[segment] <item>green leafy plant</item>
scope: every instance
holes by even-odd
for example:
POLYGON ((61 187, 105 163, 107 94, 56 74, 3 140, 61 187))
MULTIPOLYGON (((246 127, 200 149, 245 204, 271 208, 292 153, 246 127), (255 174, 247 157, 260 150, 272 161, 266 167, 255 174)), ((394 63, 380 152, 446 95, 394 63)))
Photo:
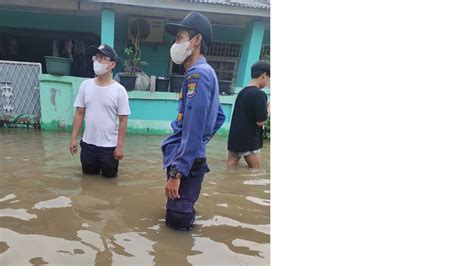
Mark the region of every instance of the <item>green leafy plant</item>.
MULTIPOLYGON (((269 116, 264 125, 263 130, 263 134, 264 138, 270 140, 270 116, 269 116)), ((270 55, 268 54, 269 55, 265 55, 264 59, 270 62, 270 55)))
POLYGON ((123 64, 125 68, 125 75, 132 77, 135 77, 138 70, 139 70, 140 66, 147 65, 149 65, 147 61, 141 59, 141 55, 140 44, 139 34, 137 34, 137 36, 132 39, 132 46, 124 49, 124 53, 127 57, 123 60, 123 64))
POLYGON ((265 139, 270 139, 270 116, 266 121, 263 128, 263 135, 265 139))

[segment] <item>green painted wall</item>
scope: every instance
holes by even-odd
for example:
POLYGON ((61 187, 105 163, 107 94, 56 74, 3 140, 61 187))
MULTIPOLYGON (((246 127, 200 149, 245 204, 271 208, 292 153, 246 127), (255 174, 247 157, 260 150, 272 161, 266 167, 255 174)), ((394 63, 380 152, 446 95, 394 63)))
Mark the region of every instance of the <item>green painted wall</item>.
MULTIPOLYGON (((45 74, 40 76, 41 81, 40 88, 40 99, 42 110, 41 120, 43 129, 48 130, 71 130, 74 111, 73 105, 80 83, 85 79, 76 77, 59 77, 45 74)), ((171 120, 175 118, 177 105, 177 93, 164 93, 158 92, 154 93, 133 91, 129 93, 130 103, 132 110, 128 129, 129 133, 152 134, 167 134, 171 133, 170 124, 171 120)), ((64 31, 93 33, 99 35, 101 34, 102 17, 67 15, 21 11, 12 11, 0 10, 0 27, 5 27, 64 31)), ((168 77, 170 58, 169 52, 174 36, 165 33, 163 44, 142 43, 142 56, 149 62, 148 66, 143 67, 147 74, 152 75, 168 77)), ((115 21, 114 38, 114 46, 119 56, 123 58, 123 51, 127 44, 128 19, 123 17, 115 17, 110 14, 106 21, 110 22, 113 16, 115 21)), ((214 26, 214 41, 243 42, 248 34, 248 30, 243 28, 214 26)), ((228 132, 235 96, 221 96, 221 102, 227 117, 226 122, 218 134, 226 135, 228 132)), ((254 45, 249 45, 250 49, 244 53, 259 54, 261 50, 254 45)), ((268 30, 264 30, 263 43, 270 43, 270 34, 268 30)), ((261 24, 257 30, 261 32, 261 24)))
POLYGON ((148 65, 143 68, 145 72, 149 75, 161 76, 167 78, 168 78, 169 67, 170 59, 170 52, 169 52, 171 45, 165 45, 161 44, 159 45, 155 45, 145 44, 142 48, 142 54, 143 58, 147 58, 148 65))
MULTIPOLYGON (((172 133, 170 123, 176 118, 178 103, 178 93, 158 92, 129 91, 129 102, 132 113, 129 118, 127 132, 134 134, 168 134, 172 133)), ((86 79, 67 76, 55 76, 47 74, 41 74, 40 80, 41 126, 43 130, 62 130, 71 131, 75 109, 74 103, 80 84, 86 79)), ((226 115, 226 121, 217 134, 220 135, 227 135, 229 130, 232 111, 236 96, 220 96, 221 104, 226 115)))
MULTIPOLYGON (((102 36, 102 42, 110 44, 112 43, 111 39, 114 39, 113 45, 120 57, 124 57, 123 51, 127 44, 128 38, 128 17, 116 17, 113 11, 108 10, 104 10, 105 20, 100 17, 71 15, 65 15, 46 13, 37 13, 22 11, 12 11, 0 10, 0 27, 24 28, 49 30, 66 31, 85 32, 94 33, 100 36, 103 28, 106 36, 102 36), (115 25, 111 25, 111 21, 115 21, 115 25), (112 30, 115 34, 113 38, 111 34, 112 30)), ((149 75, 162 76, 168 79, 170 59, 169 50, 171 46, 174 36, 165 33, 163 44, 158 44, 142 43, 142 57, 150 63, 142 68, 149 75)), ((234 27, 214 26, 214 41, 238 42, 242 43, 246 37, 247 29, 243 28, 234 27)), ((270 31, 266 29, 263 39, 263 43, 270 43, 270 31)), ((114 71, 117 72, 123 68, 119 62, 118 68, 114 71)))
POLYGON ((65 76, 55 76, 43 74, 40 77, 40 94, 41 116, 41 127, 45 130, 71 130, 73 121, 75 95, 77 95, 78 89, 84 78, 65 76))
MULTIPOLYGON (((149 64, 141 68, 149 75, 161 76, 167 78, 169 77, 169 71, 171 60, 169 51, 171 47, 174 37, 165 32, 164 36, 164 40, 162 44, 141 43, 141 48, 142 56, 149 64)), ((243 28, 215 26, 213 29, 214 33, 214 41, 242 42, 246 33, 246 29, 243 28)), ((128 35, 128 18, 123 18, 116 19, 116 33, 115 40, 116 50, 120 57, 124 57, 123 51, 127 45, 128 35)), ((119 69, 122 69, 123 65, 119 64, 119 69)))
MULTIPOLYGON (((148 43, 141 43, 141 52, 142 58, 148 62, 148 65, 142 67, 146 74, 150 76, 153 75, 168 78, 170 58, 171 37, 167 34, 165 34, 164 42, 160 44, 148 43)), ((124 50, 127 46, 128 40, 128 18, 122 18, 124 17, 116 19, 115 44, 115 48, 118 55, 123 58, 125 57, 124 50)), ((123 65, 119 63, 118 71, 122 69, 123 65)))
POLYGON ((130 108, 135 111, 131 114, 130 119, 155 120, 173 120, 176 116, 176 111, 177 106, 176 101, 172 100, 154 100, 140 99, 136 99, 130 102, 130 108))
POLYGON ((246 29, 244 28, 230 27, 217 26, 213 26, 213 39, 214 41, 235 42, 241 43, 244 39, 246 33, 246 29))
POLYGON ((263 40, 263 44, 270 44, 270 30, 265 30, 263 40))
POLYGON ((7 27, 22 28, 67 31, 88 32, 100 35, 100 31, 101 21, 99 17, 54 14, 46 13, 37 13, 18 11, 12 11, 0 10, 0 27, 7 27))

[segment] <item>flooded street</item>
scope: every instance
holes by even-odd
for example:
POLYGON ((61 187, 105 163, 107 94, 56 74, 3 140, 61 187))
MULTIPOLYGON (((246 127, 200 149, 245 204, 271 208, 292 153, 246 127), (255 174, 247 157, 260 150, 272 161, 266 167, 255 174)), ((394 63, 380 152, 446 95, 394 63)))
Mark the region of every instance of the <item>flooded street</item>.
POLYGON ((166 178, 162 165, 162 156, 160 145, 165 136, 148 136, 128 135, 125 140, 124 159, 120 161, 119 178, 107 179, 100 176, 86 176, 82 174, 79 155, 72 157, 68 150, 70 134, 63 132, 45 132, 29 129, 6 129, 0 128, 0 265, 38 265, 42 264, 87 265, 270 265, 270 142, 265 142, 262 152, 262 172, 254 173, 247 169, 243 159, 237 168, 227 169, 225 164, 227 159, 226 138, 216 136, 208 146, 207 155, 211 172, 205 176, 200 197, 195 206, 197 214, 195 228, 188 232, 180 232, 167 228, 164 223, 166 198, 164 192, 166 178))

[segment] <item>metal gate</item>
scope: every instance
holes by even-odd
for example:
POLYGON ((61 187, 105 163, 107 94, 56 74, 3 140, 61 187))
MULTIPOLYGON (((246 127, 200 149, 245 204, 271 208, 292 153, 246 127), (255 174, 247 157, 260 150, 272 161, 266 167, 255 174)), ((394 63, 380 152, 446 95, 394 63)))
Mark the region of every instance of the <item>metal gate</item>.
POLYGON ((22 117, 22 122, 29 124, 34 124, 39 122, 40 112, 39 83, 39 74, 42 74, 41 64, 37 63, 6 61, 0 61, 0 121, 7 122, 11 124, 16 123, 19 118, 22 117))

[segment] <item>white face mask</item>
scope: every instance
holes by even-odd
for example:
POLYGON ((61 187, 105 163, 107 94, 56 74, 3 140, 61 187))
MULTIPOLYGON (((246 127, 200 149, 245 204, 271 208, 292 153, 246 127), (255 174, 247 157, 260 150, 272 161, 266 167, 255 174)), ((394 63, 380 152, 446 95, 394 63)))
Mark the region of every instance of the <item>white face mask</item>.
POLYGON ((171 48, 170 51, 171 58, 174 63, 179 65, 183 63, 188 56, 192 54, 192 48, 191 50, 187 50, 190 44, 190 40, 186 42, 180 43, 174 43, 171 48))
POLYGON ((99 76, 104 74, 108 72, 106 69, 107 65, 108 64, 103 64, 96 61, 94 61, 93 64, 93 66, 95 74, 99 76))

